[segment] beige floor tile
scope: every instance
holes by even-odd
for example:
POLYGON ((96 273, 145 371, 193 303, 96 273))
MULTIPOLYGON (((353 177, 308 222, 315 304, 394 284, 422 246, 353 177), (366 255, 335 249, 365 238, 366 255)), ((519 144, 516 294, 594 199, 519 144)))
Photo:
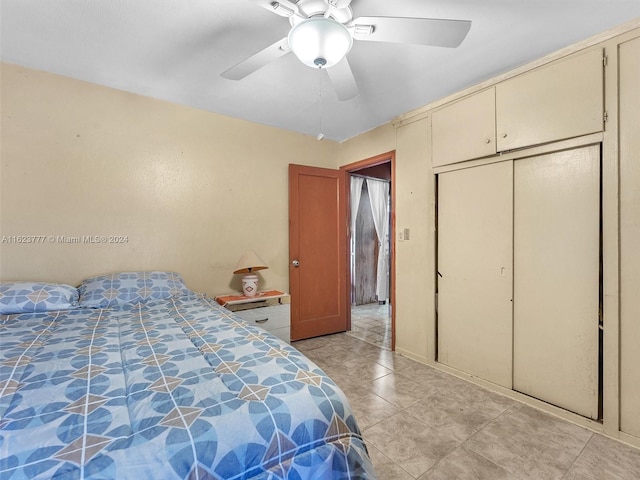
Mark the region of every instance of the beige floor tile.
POLYGON ((407 412, 423 422, 444 432, 462 442, 470 437, 481 428, 499 415, 511 405, 494 399, 495 395, 481 388, 476 388, 473 394, 469 395, 459 389, 445 389, 434 394, 408 408, 407 412))
POLYGON ((348 333, 348 335, 362 340, 378 347, 389 350, 391 347, 391 309, 388 304, 380 305, 376 303, 356 306, 351 306, 351 329, 348 333))
POLYGON ((409 378, 428 387, 432 390, 437 391, 443 389, 465 388, 469 383, 454 376, 438 370, 430 366, 415 362, 417 363, 410 369, 406 369, 398 372, 398 375, 409 378))
POLYGON ((377 476, 377 480, 414 480, 414 478, 399 465, 385 455, 377 448, 369 444, 367 445, 369 454, 375 469, 377 476))
POLYGON ((369 388, 353 384, 346 384, 344 386, 337 382, 346 395, 348 399, 361 430, 363 431, 391 417, 399 412, 399 408, 388 402, 374 393, 369 388))
POLYGON ((387 456, 416 478, 426 472, 440 460, 449 454, 458 447, 459 442, 447 435, 419 421, 404 412, 401 412, 363 431, 366 442, 381 450, 387 456))
POLYGON ((516 473, 526 479, 539 480, 554 480, 563 478, 592 435, 590 431, 527 406, 516 404, 469 439, 465 446, 511 472, 516 473))
POLYGON ((640 450, 628 446, 598 434, 594 434, 588 444, 570 470, 565 480, 640 480, 640 450))
POLYGON ((343 373, 351 377, 354 382, 359 383, 363 383, 369 385, 374 380, 389 374, 393 373, 393 370, 377 363, 373 363, 366 358, 360 357, 361 358, 352 359, 345 361, 343 365, 343 373))
POLYGON ((419 363, 389 350, 379 348, 367 355, 369 359, 386 367, 397 373, 406 369, 415 368, 419 366, 419 363))
POLYGON ((400 408, 408 408, 433 394, 437 392, 437 389, 431 387, 427 384, 416 382, 410 378, 392 373, 388 375, 381 377, 373 381, 373 391, 381 397, 400 408))
POLYGON ((420 480, 521 480, 520 477, 510 472, 472 451, 462 446, 439 462, 430 470, 418 479, 420 480))

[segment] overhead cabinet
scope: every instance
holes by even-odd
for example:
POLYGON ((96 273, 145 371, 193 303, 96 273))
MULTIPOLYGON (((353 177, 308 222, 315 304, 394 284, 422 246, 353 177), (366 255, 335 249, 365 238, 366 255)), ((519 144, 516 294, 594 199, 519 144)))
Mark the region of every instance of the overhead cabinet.
POLYGON ((495 88, 491 88, 465 98, 434 112, 432 119, 433 166, 438 166, 455 163, 474 158, 489 156, 496 154, 495 92, 495 88))
POLYGON ((496 101, 497 145, 498 151, 502 151, 540 144, 602 131, 604 122, 603 52, 601 48, 587 53, 564 59, 541 68, 505 81, 496 85, 496 101))
POLYGON ((604 110, 603 49, 598 49, 569 57, 501 82, 491 87, 440 108, 432 113, 432 162, 435 167, 493 155, 501 152, 565 139, 602 131, 604 123, 604 110))

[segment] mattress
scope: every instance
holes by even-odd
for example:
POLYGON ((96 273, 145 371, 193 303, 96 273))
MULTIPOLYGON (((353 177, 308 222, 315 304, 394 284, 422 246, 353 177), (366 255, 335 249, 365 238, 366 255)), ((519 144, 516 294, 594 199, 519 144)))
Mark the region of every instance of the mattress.
POLYGON ((208 298, 194 294, 108 308, 87 308, 0 316, 0 479, 88 478, 97 479, 348 479, 372 479, 376 478, 354 415, 344 394, 329 377, 299 351, 256 326, 249 325, 208 298))

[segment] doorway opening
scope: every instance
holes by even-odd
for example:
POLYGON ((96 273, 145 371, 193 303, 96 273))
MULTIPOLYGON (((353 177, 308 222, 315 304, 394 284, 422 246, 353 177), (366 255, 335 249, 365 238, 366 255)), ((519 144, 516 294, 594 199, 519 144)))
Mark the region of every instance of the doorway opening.
POLYGON ((351 286, 350 293, 350 327, 349 334, 385 349, 395 350, 394 284, 394 240, 395 231, 394 200, 394 152, 390 152, 342 167, 348 173, 349 195, 349 271, 347 280, 351 286))

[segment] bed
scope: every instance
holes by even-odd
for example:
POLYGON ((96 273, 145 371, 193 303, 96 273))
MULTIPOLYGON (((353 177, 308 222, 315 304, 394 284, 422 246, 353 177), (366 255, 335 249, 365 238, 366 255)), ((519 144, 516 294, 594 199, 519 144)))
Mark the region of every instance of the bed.
POLYGON ((95 277, 78 288, 53 286, 49 290, 37 284, 1 284, 0 305, 6 314, 0 315, 0 479, 86 478, 99 479, 372 479, 376 477, 356 421, 347 400, 335 383, 299 351, 258 327, 249 325, 205 296, 187 290, 179 276, 171 272, 130 272, 114 275, 95 277))

